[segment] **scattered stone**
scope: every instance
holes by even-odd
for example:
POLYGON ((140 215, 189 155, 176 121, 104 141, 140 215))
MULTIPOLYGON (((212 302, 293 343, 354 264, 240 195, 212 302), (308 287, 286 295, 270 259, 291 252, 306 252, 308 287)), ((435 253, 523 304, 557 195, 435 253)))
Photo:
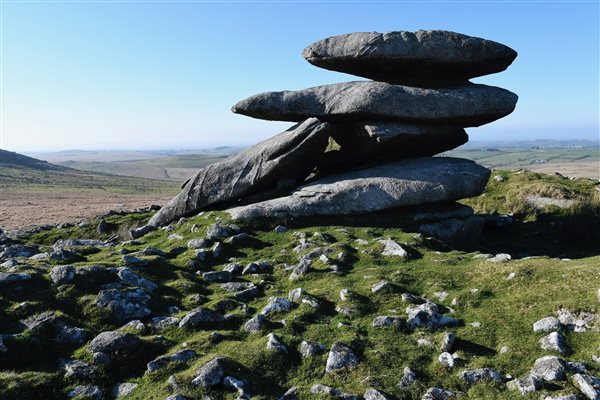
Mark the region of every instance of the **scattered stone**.
POLYGON ((260 314, 267 316, 277 312, 288 311, 291 309, 292 304, 289 300, 285 298, 275 297, 270 297, 266 306, 261 310, 260 314))
POLYGON ((130 231, 130 234, 133 239, 135 239, 139 238, 156 229, 156 227, 148 225, 147 225, 135 229, 130 231))
POLYGON ((397 328, 404 326, 405 322, 401 317, 395 316, 378 316, 373 320, 372 325, 375 328, 380 327, 384 327, 393 326, 397 328))
POLYGON ((561 327, 561 323, 557 318, 553 317, 546 317, 536 321, 533 325, 533 329, 535 333, 558 331, 561 327))
POLYGON ((358 400, 358 397, 341 391, 332 387, 321 384, 316 384, 311 387, 310 392, 313 394, 321 394, 330 396, 336 398, 348 400, 358 400))
POLYGON ((491 381, 498 384, 502 383, 502 376, 495 370, 491 368, 482 368, 478 369, 461 371, 458 376, 463 379, 467 384, 475 384, 482 381, 491 381))
POLYGON ((451 352, 456 336, 455 334, 450 332, 446 332, 443 336, 441 344, 441 351, 444 352, 451 352))
POLYGON ((96 298, 95 303, 97 307, 106 308, 111 312, 112 317, 118 321, 125 321, 133 319, 141 319, 146 317, 151 314, 151 310, 148 308, 151 298, 144 290, 137 288, 124 291, 113 289, 101 290, 96 298))
POLYGON ((246 386, 245 382, 236 378, 230 376, 226 376, 223 380, 223 387, 230 389, 237 390, 240 399, 246 399, 251 397, 246 393, 246 386))
POLYGON ((307 293, 301 288, 294 288, 296 289, 292 289, 288 294, 288 299, 291 301, 296 302, 300 301, 301 297, 307 293))
POLYGON ((89 343, 88 348, 93 352, 100 352, 109 354, 124 351, 133 351, 140 347, 142 343, 138 337, 130 333, 127 333, 115 331, 107 331, 99 334, 89 343))
POLYGON ((403 371, 403 375, 400 381, 397 385, 400 389, 405 390, 409 390, 410 386, 416 381, 416 375, 414 371, 409 367, 405 367, 403 371))
POLYGON ((71 283, 75 277, 75 268, 70 265, 65 265, 63 266, 57 266, 53 268, 50 274, 50 277, 55 284, 60 285, 71 283))
POLYGON ((109 365, 112 361, 109 355, 105 353, 101 352, 94 352, 92 356, 92 357, 94 364, 103 365, 109 365))
POLYGON ((596 377, 590 375, 578 374, 573 375, 572 379, 573 385, 579 389, 588 399, 595 400, 600 399, 600 379, 596 377))
POLYGON ((102 390, 97 386, 88 386, 78 385, 66 395, 70 398, 75 398, 75 397, 83 399, 92 400, 101 400, 103 395, 102 390))
POLYGON ((267 336, 268 341, 267 342, 266 346, 268 350, 276 351, 282 353, 287 354, 288 352, 286 347, 282 344, 277 336, 270 332, 267 336))
POLYGON ((324 345, 322 344, 317 342, 313 342, 303 341, 300 346, 300 352, 303 357, 311 357, 324 353, 326 349, 324 345))
POLYGON ((385 246, 382 253, 383 256, 397 256, 403 258, 408 257, 408 252, 398 243, 391 239, 382 239, 377 241, 385 246))
POLYGON ((422 400, 447 400, 452 398, 456 395, 453 392, 442 389, 437 387, 433 387, 428 389, 421 399, 422 400))
POLYGON ((374 293, 382 293, 387 292, 391 290, 391 286, 389 282, 387 281, 383 280, 381 281, 376 283, 371 286, 371 292, 374 293))
POLYGON ((180 321, 178 318, 174 317, 155 317, 150 320, 149 325, 152 329, 159 330, 165 329, 166 328, 170 326, 177 325, 180 321))
POLYGON ((421 304, 407 307, 406 310, 408 316, 407 321, 408 325, 415 328, 423 328, 436 329, 443 326, 453 325, 457 325, 461 322, 453 318, 445 316, 441 314, 438 306, 435 303, 429 302, 421 304))
POLYGON ((211 272, 207 272, 202 274, 203 278, 210 282, 222 282, 220 283, 230 282, 233 278, 231 272, 227 271, 213 271, 211 272))
POLYGON ((142 277, 134 272, 128 267, 121 267, 116 270, 118 270, 117 274, 122 284, 135 287, 140 287, 150 292, 155 291, 158 287, 155 283, 147 279, 142 277))
POLYGON ((234 298, 238 301, 246 303, 254 299, 262 296, 262 290, 257 287, 251 287, 249 288, 235 293, 234 298))
POLYGON ((213 324, 221 321, 223 317, 212 310, 202 307, 198 307, 193 310, 189 312, 183 317, 179 323, 179 328, 192 329, 205 328, 213 324))
POLYGON ((116 398, 124 397, 128 395, 134 391, 138 386, 138 385, 139 384, 135 383, 125 382, 127 383, 118 383, 113 387, 112 394, 113 397, 116 398))
POLYGON ((288 231, 289 229, 287 227, 280 225, 279 225, 275 227, 274 230, 277 233, 284 233, 288 231))
POLYGON ((359 360, 353 352, 351 348, 344 344, 340 342, 335 342, 332 346, 329 353, 326 364, 326 373, 330 373, 336 370, 341 369, 351 368, 359 364, 359 360))
POLYGON ((147 372, 153 372, 158 370, 173 362, 186 362, 196 357, 197 353, 192 350, 181 350, 171 355, 167 355, 161 356, 155 359, 147 364, 147 372))
POLYGON ((565 365, 563 361, 557 357, 553 356, 546 356, 539 358, 535 361, 534 366, 531 371, 531 374, 546 381, 562 381, 566 379, 566 370, 565 365))
POLYGON ((524 396, 528 394, 542 389, 543 385, 542 381, 538 377, 534 375, 528 375, 520 379, 515 379, 507 383, 507 387, 512 390, 518 390, 520 394, 524 396))
POLYGON ((509 262, 512 258, 510 254, 502 253, 498 254, 496 254, 496 255, 490 258, 487 258, 487 261, 491 262, 502 263, 509 262))
POLYGON ((557 351, 563 354, 567 351, 566 339, 563 335, 557 332, 553 332, 548 335, 540 339, 539 342, 541 348, 547 350, 552 350, 557 351))
POLYGON ((434 291, 433 296, 437 297, 440 301, 444 301, 449 295, 447 292, 441 291, 443 292, 435 292, 434 291))
POLYGON ((143 267, 148 265, 148 261, 131 255, 123 255, 122 260, 126 265, 130 266, 139 267, 143 267))
POLYGON ((261 331, 265 326, 267 321, 265 317, 261 314, 258 314, 246 322, 244 326, 244 330, 251 333, 257 333, 261 331))
POLYGON ((278 399, 281 400, 299 400, 300 391, 297 387, 293 387, 289 389, 278 399))
POLYGON ((0 272, 0 287, 9 285, 30 280, 32 277, 30 274, 26 273, 10 273, 0 272))
POLYGON ((211 387, 218 384, 223 380, 224 376, 224 372, 223 367, 227 359, 223 357, 216 357, 196 371, 196 377, 191 381, 192 385, 197 386, 204 388, 211 387))
POLYGON ((188 241, 187 246, 188 248, 193 249, 207 248, 211 245, 211 241, 205 238, 201 238, 197 239, 193 239, 188 241))
POLYGON ((370 388, 368 389, 367 389, 364 395, 364 400, 391 400, 391 398, 376 389, 370 388))
POLYGON ((449 370, 453 368, 455 364, 455 360, 451 354, 447 352, 442 352, 438 358, 438 361, 445 367, 449 370))
POLYGON ((62 364, 62 368, 65 372, 64 378, 72 378, 76 380, 92 380, 96 376, 97 372, 96 367, 83 361, 79 360, 65 360, 62 364))
POLYGON ((267 261, 259 261, 255 262, 252 262, 247 265, 242 271, 242 275, 259 274, 264 273, 268 273, 270 268, 273 267, 271 263, 267 261))

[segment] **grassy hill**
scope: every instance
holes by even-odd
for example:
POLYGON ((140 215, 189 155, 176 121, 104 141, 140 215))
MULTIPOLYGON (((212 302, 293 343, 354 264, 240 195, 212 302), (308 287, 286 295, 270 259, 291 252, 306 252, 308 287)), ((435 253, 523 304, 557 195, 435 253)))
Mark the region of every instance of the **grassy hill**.
POLYGON ((23 155, 18 153, 0 149, 0 168, 14 168, 29 169, 45 171, 62 171, 66 169, 64 166, 60 166, 53 164, 34 158, 23 155))
POLYGON ((329 395, 313 393, 315 383, 361 397, 368 388, 374 388, 393 399, 420 399, 431 386, 452 391, 457 399, 535 399, 578 392, 571 379, 575 372, 569 369, 566 380, 547 382, 539 390, 524 397, 504 383, 529 374, 537 358, 552 354, 565 362, 582 363, 588 375, 600 376, 598 329, 600 274, 600 198, 595 182, 585 179, 576 180, 526 172, 494 171, 484 195, 464 201, 486 218, 486 230, 474 248, 452 249, 438 241, 405 229, 389 218, 385 224, 341 225, 334 221, 307 223, 300 221, 266 221, 238 226, 245 235, 219 239, 198 254, 187 242, 205 237, 216 223, 231 223, 223 212, 208 212, 152 232, 134 241, 126 241, 123 233, 147 222, 151 213, 106 216, 107 232, 97 233, 98 218, 80 226, 45 230, 25 235, 17 241, 38 248, 32 252, 54 251, 51 247, 58 239, 108 238, 119 233, 122 241, 112 246, 67 246, 71 259, 22 259, 19 265, 3 272, 30 274, 26 286, 17 282, 0 285, 0 322, 6 351, 0 353, 0 399, 60 398, 79 385, 98 386, 107 396, 118 381, 138 385, 124 399, 163 399, 178 392, 189 399, 236 399, 235 391, 222 383, 225 374, 240 380, 253 399, 278 399, 286 390, 296 386, 300 399, 328 399, 329 395), (150 288, 146 280, 119 277, 112 268, 124 267, 157 285, 156 289, 138 290, 136 297, 148 308, 139 323, 129 324, 98 304, 99 292, 105 289, 127 294, 136 286, 150 288), (533 323, 562 311, 593 316, 579 333, 566 325, 559 327, 567 349, 564 353, 540 348, 539 340, 548 333, 533 333, 533 323), (407 326, 410 295, 434 301, 443 315, 459 320, 459 324, 434 329, 407 326), (140 339, 111 353, 109 365, 90 351, 89 341, 102 331, 128 332, 140 339), (233 262, 253 273, 234 272, 229 279, 241 287, 255 286, 256 298, 243 299, 203 274, 223 270, 233 262), (325 370, 329 351, 335 341, 346 344, 357 358, 352 368, 342 368, 328 374, 325 370), (266 314, 263 328, 254 334, 244 328, 247 321, 262 311, 273 298, 285 298, 296 287, 303 291, 283 308, 266 314), (192 385, 202 367, 219 355, 228 358, 223 364, 223 375, 209 388, 192 385), (458 373, 484 367, 498 371, 502 379, 469 384, 458 373), (457 335, 451 350, 456 364, 451 370, 439 363, 441 341, 447 332, 457 335), (85 339, 72 343, 56 340, 55 325, 85 328, 85 339), (221 321, 199 318, 194 327, 181 322, 197 306, 229 317, 221 321), (155 371, 147 372, 147 363, 162 355, 170 355, 183 350, 192 350, 190 359, 165 363, 155 371), (550 205, 534 207, 524 200, 534 195, 574 200, 567 209, 550 205), (382 255, 381 238, 394 240, 407 250, 408 257, 382 255), (300 353, 302 341, 321 343, 325 351, 306 358, 300 353), (289 277, 302 258, 314 257, 309 269, 295 280, 289 277), (45 328, 27 328, 28 318, 50 311, 45 328), (58 367, 59 357, 80 360, 78 374, 58 367), (401 323, 375 328, 373 321, 380 316, 399 316, 401 323), (74 267, 74 277, 60 278, 51 268, 67 264, 74 267), (398 385, 409 366, 417 379, 405 389, 398 385), (287 352, 267 348, 267 334, 272 332, 287 352), (176 317, 175 323, 158 327, 150 318, 162 316, 176 317), (512 258, 496 263, 491 257, 498 253, 512 254, 512 258), (388 281, 384 290, 373 292, 373 284, 388 281), (287 224, 289 230, 278 233, 274 229, 276 224, 287 224))

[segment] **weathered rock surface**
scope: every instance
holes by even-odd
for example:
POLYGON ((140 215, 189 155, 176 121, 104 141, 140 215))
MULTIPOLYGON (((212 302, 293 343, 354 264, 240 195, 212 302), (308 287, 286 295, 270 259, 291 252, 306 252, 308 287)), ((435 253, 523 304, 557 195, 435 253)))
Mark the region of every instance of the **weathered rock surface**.
POLYGON ((212 310, 203 307, 199 307, 189 312, 183 317, 179 323, 179 327, 189 329, 204 328, 208 326, 217 322, 221 321, 223 317, 219 314, 212 310))
POLYGON ((567 346, 565 337, 561 334, 557 332, 553 332, 540 339, 539 342, 541 348, 547 350, 553 350, 564 354, 567 350, 567 346))
POLYGON ((339 121, 350 122, 361 122, 366 120, 385 121, 415 122, 453 125, 463 127, 473 127, 489 123, 510 114, 514 109, 518 98, 515 94, 507 90, 491 86, 475 84, 462 85, 447 89, 427 89, 376 82, 356 81, 319 86, 295 91, 268 92, 255 95, 241 101, 232 107, 232 112, 266 120, 301 121, 307 118, 315 117, 322 121, 333 122, 339 121))
POLYGON ((347 73, 381 81, 418 86, 423 84, 436 85, 465 81, 472 78, 506 70, 518 54, 510 48, 497 42, 453 32, 440 30, 420 30, 415 32, 398 31, 385 33, 371 32, 359 32, 335 36, 317 41, 303 50, 303 57, 312 64, 325 69, 347 73))
POLYGON ((482 381, 491 381, 497 383, 502 383, 502 376, 495 370, 491 368, 480 368, 480 369, 460 371, 459 377, 463 379, 467 384, 475 384, 482 381))
POLYGON ((338 369, 351 368, 358 365, 359 361, 357 356, 354 353, 351 348, 344 344, 340 342, 335 342, 332 346, 329 353, 326 364, 326 373, 330 373, 338 369))
POLYGON ((315 118, 311 118, 282 133, 255 145, 237 155, 203 168, 194 175, 184 186, 183 190, 150 219, 148 225, 161 226, 179 218, 191 215, 210 205, 236 200, 241 197, 273 186, 278 180, 289 179, 304 179, 315 166, 305 160, 316 159, 322 155, 327 145, 330 131, 329 124, 322 123, 315 118))
POLYGON ((216 357, 200 368, 196 373, 196 377, 191 381, 192 385, 201 387, 206 388, 219 384, 223 379, 225 375, 223 368, 223 366, 226 361, 226 357, 216 357))
POLYGON ((182 350, 170 355, 164 355, 157 358, 147 364, 147 371, 152 372, 156 371, 166 366, 171 363, 176 362, 185 362, 190 360, 196 357, 197 353, 192 350, 182 350))
POLYGON ((120 291, 115 289, 101 290, 98 294, 95 301, 96 306, 102 308, 106 308, 110 311, 113 318, 118 321, 127 321, 133 319, 140 319, 150 315, 151 311, 148 306, 150 302, 151 298, 144 290, 137 288, 135 289, 120 291))
POLYGON ((437 387, 432 387, 434 388, 429 388, 426 393, 422 396, 421 400, 447 400, 455 397, 455 394, 453 392, 437 387))
POLYGON ((543 383, 537 376, 533 375, 528 375, 520 379, 515 379, 507 383, 507 388, 514 390, 518 390, 520 394, 524 396, 532 392, 539 390, 543 387, 543 383))
POLYGON ((600 379, 596 377, 589 375, 579 374, 575 374, 572 378, 573 383, 588 399, 595 400, 600 399, 600 379))
POLYGON ((118 351, 129 350, 133 351, 141 345, 140 339, 133 334, 115 331, 108 331, 98 334, 89 344, 88 346, 91 352, 113 353, 118 351))
POLYGON ((555 317, 545 317, 535 322, 533 326, 533 331, 536 333, 546 332, 550 332, 558 330, 561 328, 561 324, 559 320, 555 317))
POLYGON ((546 356, 539 358, 535 361, 534 366, 531 371, 531 374, 540 378, 546 381, 562 381, 566 379, 566 370, 564 361, 554 356, 546 356))
POLYGON ((324 215, 346 215, 364 213, 397 207, 456 200, 481 194, 491 171, 471 161, 453 158, 436 157, 414 159, 379 165, 326 177, 300 187, 288 196, 226 210, 235 219, 245 220, 268 217, 282 218, 324 215))

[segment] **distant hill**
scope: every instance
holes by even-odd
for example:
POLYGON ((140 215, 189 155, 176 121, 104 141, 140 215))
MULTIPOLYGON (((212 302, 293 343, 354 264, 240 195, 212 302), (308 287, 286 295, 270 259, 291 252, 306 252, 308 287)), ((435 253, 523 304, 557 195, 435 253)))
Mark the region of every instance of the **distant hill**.
POLYGON ((66 167, 57 165, 41 160, 14 152, 0 149, 0 167, 6 167, 30 169, 45 171, 63 171, 69 169, 66 167))

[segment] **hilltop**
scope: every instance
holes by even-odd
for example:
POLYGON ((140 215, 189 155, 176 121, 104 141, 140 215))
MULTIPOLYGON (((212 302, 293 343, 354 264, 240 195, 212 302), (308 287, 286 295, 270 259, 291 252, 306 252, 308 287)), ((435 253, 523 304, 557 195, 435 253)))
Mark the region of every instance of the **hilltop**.
POLYGON ((27 156, 18 153, 0 149, 0 168, 17 168, 30 169, 44 171, 63 171, 67 169, 63 166, 59 166, 51 163, 27 156))
POLYGON ((464 201, 486 220, 484 235, 469 248, 455 248, 401 225, 399 215, 346 225, 342 220, 301 221, 262 221, 258 224, 238 224, 219 211, 203 212, 138 237, 153 212, 113 213, 81 223, 41 229, 4 239, 0 280, 0 397, 4 399, 61 399, 78 393, 98 400, 119 392, 123 399, 163 399, 176 394, 189 399, 228 399, 235 398, 272 399, 379 398, 417 399, 437 391, 458 399, 502 399, 535 398, 573 394, 586 390, 585 378, 600 373, 598 338, 600 256, 598 239, 600 198, 594 181, 523 172, 494 171, 483 195, 464 201), (526 201, 532 196, 573 201, 567 205, 526 201))

